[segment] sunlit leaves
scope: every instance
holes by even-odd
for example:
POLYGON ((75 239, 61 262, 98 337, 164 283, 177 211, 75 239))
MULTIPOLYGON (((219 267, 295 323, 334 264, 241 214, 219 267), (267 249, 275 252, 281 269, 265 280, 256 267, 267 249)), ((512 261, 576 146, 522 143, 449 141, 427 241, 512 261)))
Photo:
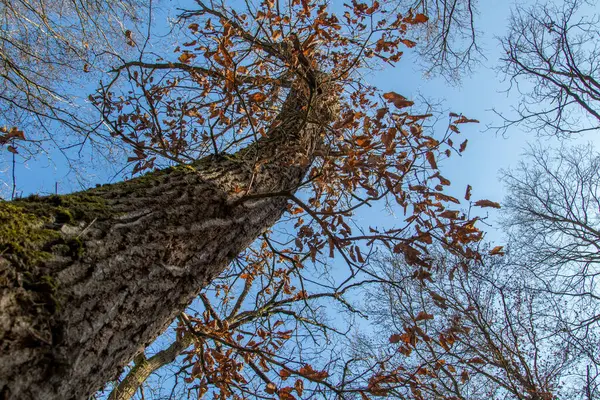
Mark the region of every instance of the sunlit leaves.
POLYGON ((12 139, 16 139, 25 140, 25 136, 23 131, 18 129, 17 127, 12 127, 9 131, 9 129, 5 127, 1 127, 0 130, 0 145, 2 145, 8 142, 12 139))
POLYGON ((266 386, 265 391, 269 394, 275 394, 276 390, 277 392, 277 388, 276 386, 273 382, 269 382, 266 386))
POLYGON ((16 140, 26 140, 24 132, 16 127, 12 127, 10 130, 5 127, 0 127, 0 146, 7 145, 7 149, 10 153, 19 154, 15 143, 16 140))
POLYGON ((125 33, 126 43, 128 46, 135 47, 136 44, 133 38, 133 34, 131 30, 126 30, 125 33))

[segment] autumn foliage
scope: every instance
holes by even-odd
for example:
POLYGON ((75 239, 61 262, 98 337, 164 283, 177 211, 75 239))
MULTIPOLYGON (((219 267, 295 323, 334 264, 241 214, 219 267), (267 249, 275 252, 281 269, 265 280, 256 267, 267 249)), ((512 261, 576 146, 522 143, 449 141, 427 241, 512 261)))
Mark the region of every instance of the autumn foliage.
MULTIPOLYGON (((301 338, 313 341, 312 347, 330 334, 343 334, 318 314, 323 300, 328 300, 350 313, 355 311, 345 296, 365 281, 382 279, 368 274, 365 268, 374 250, 382 247, 403 256, 415 279, 424 282, 433 278, 429 248, 436 245, 473 263, 481 257, 473 245, 483 238, 474 218, 461 209, 461 201, 445 192, 450 183, 439 168, 444 159, 465 151, 467 145, 459 126, 477 121, 451 112, 447 129, 437 133, 428 123, 431 113, 418 111, 413 101, 393 91, 371 87, 363 77, 364 72, 397 64, 405 50, 416 45, 406 37, 409 30, 428 21, 428 16, 409 10, 397 10, 393 4, 351 2, 338 14, 319 2, 294 0, 285 4, 267 0, 246 9, 214 8, 198 0, 196 9, 183 12, 185 42, 176 47, 171 58, 149 54, 114 68, 114 79, 89 98, 102 114, 112 136, 127 146, 134 174, 171 164, 185 164, 207 156, 226 157, 269 135, 291 91, 303 88, 311 98, 334 97, 339 107, 333 124, 323 127, 322 138, 303 162, 311 168, 300 186, 286 192, 263 194, 267 196, 284 196, 289 199, 288 216, 233 262, 230 270, 214 282, 208 294, 201 295, 201 311, 181 315, 177 329, 178 336, 193 335, 193 346, 184 352, 186 382, 201 394, 210 392, 221 398, 243 398, 254 390, 285 399, 303 398, 308 390, 340 395, 356 394, 364 398, 385 395, 390 385, 416 384, 398 372, 372 368, 369 386, 357 386, 347 373, 353 363, 323 363, 323 358, 302 356, 301 338), (402 215, 389 226, 372 226, 354 218, 361 210, 370 207, 383 208, 387 203, 402 215), (314 277, 323 275, 334 258, 345 265, 325 284, 317 284, 314 277)), ((390 335, 390 344, 408 354, 421 336, 417 325, 390 335)), ((473 204, 482 207, 498 207, 496 203, 481 199, 473 204)), ((416 319, 424 322, 435 317, 426 309, 416 319)), ((248 187, 236 187, 236 192, 244 202, 248 187)), ((443 294, 430 293, 435 302, 444 303, 443 294)), ((449 344, 454 334, 450 331, 443 340, 449 344)), ((470 185, 464 198, 470 201, 470 185)))

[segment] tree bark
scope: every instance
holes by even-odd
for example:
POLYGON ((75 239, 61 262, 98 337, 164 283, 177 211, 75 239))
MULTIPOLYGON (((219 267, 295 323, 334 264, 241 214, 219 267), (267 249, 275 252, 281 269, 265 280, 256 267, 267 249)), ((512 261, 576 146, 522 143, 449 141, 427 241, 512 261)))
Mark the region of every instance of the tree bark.
POLYGON ((268 193, 294 192, 303 179, 312 161, 314 149, 321 141, 324 125, 334 120, 337 109, 337 89, 324 86, 317 91, 301 88, 292 88, 268 135, 231 156, 210 156, 190 166, 173 168, 114 185, 108 185, 67 196, 40 197, 0 204, 0 241, 0 398, 21 399, 83 399, 97 391, 109 380, 117 377, 134 355, 151 343, 203 288, 226 267, 231 260, 258 236, 276 222, 286 210, 287 197, 268 193))

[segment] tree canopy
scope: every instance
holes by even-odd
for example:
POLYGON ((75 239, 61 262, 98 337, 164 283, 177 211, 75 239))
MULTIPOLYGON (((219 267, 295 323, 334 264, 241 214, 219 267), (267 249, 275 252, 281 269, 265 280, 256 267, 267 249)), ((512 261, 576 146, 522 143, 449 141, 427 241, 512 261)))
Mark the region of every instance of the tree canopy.
MULTIPOLYGON (((39 10, 26 2, 2 5, 7 23, 1 32, 6 102, 0 104, 1 143, 14 162, 36 142, 32 127, 42 127, 53 142, 63 142, 50 128, 59 122, 80 155, 99 142, 106 157, 121 162, 130 179, 70 194, 21 198, 0 202, 0 312, 0 394, 5 397, 85 398, 109 382, 101 398, 128 399, 145 389, 156 397, 273 398, 482 398, 551 399, 563 394, 592 397, 597 391, 595 259, 597 162, 594 150, 566 150, 553 156, 535 146, 520 169, 503 175, 509 195, 503 203, 507 243, 484 243, 485 212, 501 208, 499 200, 472 197, 472 186, 453 188, 444 169, 444 161, 467 152, 469 125, 479 121, 455 111, 442 115, 430 105, 372 84, 368 76, 402 63, 406 51, 417 57, 427 75, 440 74, 453 84, 480 59, 474 2, 466 0, 363 2, 356 0, 338 6, 324 1, 290 0, 234 3, 196 0, 178 11, 169 36, 177 43, 167 52, 155 45, 149 19, 146 37, 139 32, 143 3, 41 3, 39 10), (84 116, 63 87, 79 74, 94 76, 95 90, 87 96, 84 116), (144 349, 170 325, 171 335, 156 352, 144 349), (171 365, 175 370, 154 382, 152 374, 171 365), (370 219, 373 211, 387 210, 394 217, 370 219), (374 329, 365 322, 368 316, 379 326, 374 329), (589 313, 576 311, 584 303, 589 313)), ((581 4, 571 1, 563 6, 516 7, 504 45, 507 53, 502 69, 512 79, 534 79, 534 92, 524 94, 518 121, 504 120, 503 130, 521 122, 547 133, 563 135, 594 129, 595 18, 572 21, 581 4), (540 112, 526 105, 534 101, 540 112)))

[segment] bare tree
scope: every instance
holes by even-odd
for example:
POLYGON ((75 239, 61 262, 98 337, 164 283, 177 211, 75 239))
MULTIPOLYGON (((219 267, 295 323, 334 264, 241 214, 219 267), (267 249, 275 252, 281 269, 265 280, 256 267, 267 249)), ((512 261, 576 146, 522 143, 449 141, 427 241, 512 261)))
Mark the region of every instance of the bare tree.
POLYGON ((495 247, 478 261, 467 261, 444 249, 434 255, 433 269, 415 270, 408 267, 397 257, 385 258, 374 265, 390 279, 368 292, 367 313, 374 317, 378 328, 376 338, 358 337, 356 351, 371 354, 370 365, 376 360, 385 365, 369 383, 374 391, 383 390, 402 398, 428 399, 433 398, 468 399, 484 397, 498 399, 552 399, 556 398, 593 399, 599 395, 600 294, 598 290, 600 227, 600 156, 590 145, 549 150, 538 146, 531 146, 518 167, 502 174, 508 194, 503 204, 502 225, 507 235, 508 245, 495 247))
POLYGON ((528 260, 545 267, 562 268, 568 263, 583 266, 581 272, 589 268, 593 268, 600 260, 600 157, 593 147, 589 146, 571 147, 565 146, 555 150, 546 149, 540 146, 533 146, 524 154, 525 160, 519 163, 517 168, 503 172, 503 178, 508 194, 504 202, 503 225, 510 233, 514 243, 521 245, 529 252, 528 260))
POLYGON ((553 151, 539 147, 532 147, 526 154, 528 162, 523 162, 514 170, 504 172, 504 181, 508 189, 503 223, 509 234, 512 249, 523 268, 529 270, 535 279, 530 282, 530 288, 552 294, 564 304, 560 312, 562 328, 581 352, 585 353, 597 370, 600 359, 598 348, 599 338, 596 332, 600 321, 600 294, 598 284, 599 269, 600 217, 600 156, 590 145, 578 147, 564 147, 553 151))
POLYGON ((126 35, 126 23, 138 20, 142 3, 135 0, 122 0, 114 2, 96 1, 31 1, 25 0, 9 1, 3 0, 0 4, 0 77, 2 81, 0 119, 3 125, 14 125, 22 128, 24 123, 32 123, 39 117, 45 124, 48 119, 75 125, 81 118, 73 108, 69 84, 82 84, 81 79, 85 73, 91 73, 106 66, 101 59, 102 53, 118 54, 128 41, 133 46, 131 34, 126 35))
POLYGON ((510 261, 507 256, 485 256, 481 262, 467 264, 454 256, 438 254, 432 277, 424 280, 416 279, 411 269, 396 257, 388 258, 376 263, 377 269, 385 272, 395 284, 384 284, 369 292, 366 302, 368 311, 377 327, 376 339, 358 338, 358 351, 368 354, 386 366, 369 382, 373 391, 387 388, 393 398, 432 399, 516 399, 541 400, 559 398, 582 398, 587 388, 589 360, 566 338, 557 322, 557 304, 548 293, 529 289, 527 284, 532 278, 528 272, 510 261))
POLYGON ((595 1, 589 2, 582 0, 567 0, 569 1, 546 4, 537 4, 531 7, 517 6, 512 15, 507 36, 501 39, 504 52, 500 69, 521 97, 520 103, 515 109, 516 117, 501 115, 505 123, 499 129, 504 131, 515 124, 521 124, 537 134, 548 134, 561 136, 600 129, 600 49, 597 38, 600 33, 600 18, 596 12, 595 1))

